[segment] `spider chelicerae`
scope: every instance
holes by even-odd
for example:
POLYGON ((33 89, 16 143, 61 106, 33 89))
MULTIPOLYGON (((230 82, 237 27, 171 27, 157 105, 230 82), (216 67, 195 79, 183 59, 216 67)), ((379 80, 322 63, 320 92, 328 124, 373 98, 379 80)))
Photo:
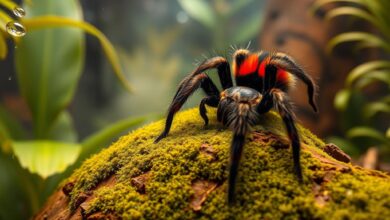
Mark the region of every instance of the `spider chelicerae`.
POLYGON ((155 139, 155 144, 168 135, 175 113, 179 111, 190 95, 200 87, 206 92, 206 97, 202 99, 199 108, 200 114, 207 126, 209 121, 207 116, 206 105, 217 108, 217 120, 229 128, 233 131, 233 136, 231 144, 230 163, 230 169, 228 181, 228 201, 231 205, 235 200, 235 185, 239 164, 246 135, 252 126, 254 126, 261 115, 266 113, 273 108, 279 113, 285 125, 292 148, 294 166, 294 170, 299 182, 302 182, 302 174, 300 162, 300 142, 297 130, 294 122, 295 116, 292 110, 292 105, 287 95, 288 90, 292 87, 296 78, 301 80, 307 85, 308 102, 316 113, 317 109, 314 99, 316 87, 312 78, 289 56, 283 53, 272 53, 264 51, 253 53, 245 49, 239 49, 234 52, 233 57, 233 69, 236 85, 234 87, 229 64, 226 58, 218 56, 206 60, 201 64, 191 73, 182 80, 172 102, 169 107, 164 131, 155 139), (223 90, 221 93, 216 86, 205 72, 205 71, 216 68, 223 90))

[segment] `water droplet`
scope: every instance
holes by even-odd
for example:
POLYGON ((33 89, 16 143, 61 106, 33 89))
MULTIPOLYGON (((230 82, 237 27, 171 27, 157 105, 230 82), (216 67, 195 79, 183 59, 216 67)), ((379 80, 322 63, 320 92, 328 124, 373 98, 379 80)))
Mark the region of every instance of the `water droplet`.
POLYGON ((19 22, 13 21, 11 21, 7 23, 6 28, 7 32, 11 35, 17 37, 21 37, 25 35, 26 34, 25 27, 21 24, 19 22))
POLYGON ((14 15, 20 18, 25 16, 26 14, 25 10, 23 8, 19 7, 15 7, 13 10, 14 15))

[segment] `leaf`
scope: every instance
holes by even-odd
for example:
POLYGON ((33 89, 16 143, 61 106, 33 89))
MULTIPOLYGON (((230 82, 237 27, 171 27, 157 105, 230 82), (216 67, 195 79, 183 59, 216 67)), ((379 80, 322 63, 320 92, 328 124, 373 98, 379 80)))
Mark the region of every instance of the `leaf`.
POLYGON ((5 37, 4 37, 2 32, 0 32, 0 60, 2 60, 6 58, 8 51, 8 50, 5 37))
POLYGON ((179 3, 184 10, 193 18, 198 21, 205 26, 210 29, 214 28, 217 24, 215 15, 212 8, 211 7, 209 2, 204 0, 178 0, 179 3))
MULTIPOLYGON (((80 30, 65 28, 51 28, 27 33, 20 41, 18 48, 15 52, 16 70, 18 78, 18 82, 21 94, 25 98, 32 113, 35 138, 42 139, 47 139, 51 128, 60 113, 70 102, 74 94, 81 73, 84 60, 84 37, 80 30)), ((31 6, 26 8, 26 14, 33 17, 45 14, 58 14, 64 16, 68 16, 74 19, 81 19, 80 7, 77 0, 64 0, 60 1, 44 0, 35 0, 31 6)))
POLYGON ((346 84, 349 88, 350 87, 361 77, 368 74, 369 75, 372 71, 380 69, 386 69, 390 70, 390 61, 383 60, 380 60, 376 61, 372 61, 364 63, 359 65, 353 69, 351 71, 348 75, 346 80, 346 84))
POLYGON ((374 103, 370 103, 365 106, 364 107, 364 115, 366 118, 370 118, 381 112, 390 114, 390 106, 388 103, 382 102, 372 102, 374 103))
POLYGON ((378 70, 376 71, 372 71, 368 74, 366 74, 359 78, 358 81, 354 84, 357 89, 361 90, 365 87, 371 84, 379 81, 385 83, 388 87, 390 90, 390 71, 386 71, 384 70, 382 71, 378 70))
POLYGON ((379 23, 377 19, 370 14, 363 10, 359 8, 346 6, 344 7, 339 7, 332 9, 328 11, 325 17, 326 20, 329 20, 339 16, 344 16, 346 15, 358 17, 363 19, 373 24, 379 28, 382 28, 381 24, 379 23))
POLYGON ((73 121, 71 115, 66 111, 62 111, 57 119, 54 123, 49 135, 49 139, 51 140, 67 142, 76 143, 77 141, 77 133, 75 129, 74 128, 73 121))
POLYGON ((388 141, 385 137, 385 135, 378 131, 370 127, 367 127, 362 126, 358 127, 355 127, 351 129, 347 132, 347 137, 351 139, 361 137, 366 137, 380 142, 383 143, 389 142, 388 141))
POLYGON ((337 92, 337 93, 334 100, 334 106, 340 111, 344 111, 346 108, 349 102, 351 95, 351 90, 344 89, 337 92))
POLYGON ((17 5, 17 4, 10 0, 0 0, 0 5, 4 6, 5 8, 11 11, 15 8, 20 6, 17 5))
POLYGON ((382 39, 372 34, 367 33, 363 32, 350 32, 346 33, 340 34, 330 40, 327 46, 326 50, 329 54, 338 44, 349 42, 358 41, 364 42, 366 46, 377 47, 378 47, 390 52, 390 44, 382 39))
POLYGON ((145 121, 147 117, 130 117, 130 118, 122 120, 119 121, 110 125, 96 133, 89 136, 81 142, 82 148, 82 152, 78 161, 83 160, 88 156, 97 151, 102 146, 116 137, 121 133, 127 130, 132 127, 139 125, 145 121))
POLYGON ((4 107, 0 105, 0 142, 5 139, 20 139, 24 137, 26 135, 24 130, 21 125, 14 116, 10 114, 4 107))
POLYGON ((31 173, 36 173, 42 177, 46 178, 51 175, 62 172, 70 165, 74 163, 78 157, 81 151, 81 147, 79 144, 59 142, 52 141, 46 140, 38 140, 34 141, 14 141, 12 144, 12 148, 19 161, 22 166, 28 169, 31 173))
POLYGON ((365 4, 364 0, 316 0, 311 8, 311 10, 312 12, 317 10, 326 5, 326 4, 337 3, 354 3, 362 6, 366 6, 366 2, 365 4))
POLYGON ((39 209, 39 193, 34 184, 31 180, 31 174, 25 169, 21 167, 16 159, 10 155, 5 155, 0 152, 0 219, 6 219, 19 220, 27 219, 31 218, 32 214, 36 213, 39 209))
POLYGON ((79 28, 97 38, 102 46, 104 52, 114 71, 114 72, 124 88, 128 90, 129 92, 133 91, 132 86, 128 82, 121 68, 118 56, 113 46, 103 33, 96 28, 92 25, 86 22, 76 20, 58 16, 46 15, 24 20, 24 25, 31 31, 44 28, 55 27, 70 27, 79 28))

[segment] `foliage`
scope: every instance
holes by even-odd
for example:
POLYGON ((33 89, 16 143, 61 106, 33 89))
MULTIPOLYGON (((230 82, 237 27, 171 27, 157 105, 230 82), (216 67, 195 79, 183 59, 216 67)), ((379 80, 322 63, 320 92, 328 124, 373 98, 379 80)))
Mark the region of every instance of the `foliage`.
POLYGON ((241 44, 246 42, 257 34, 261 27, 263 17, 259 7, 253 7, 257 2, 252 0, 238 1, 216 0, 212 1, 200 0, 177 0, 189 16, 199 22, 213 34, 213 45, 215 45, 217 49, 226 49, 226 42, 233 44, 241 44), (256 10, 259 10, 255 13, 250 13, 246 16, 240 16, 245 18, 243 19, 237 20, 235 15, 240 13, 245 7, 252 7, 256 10))
POLYGON ((331 3, 337 4, 337 6, 327 11, 324 17, 329 20, 341 16, 349 16, 356 19, 362 19, 377 29, 375 33, 360 31, 356 31, 339 34, 328 42, 328 51, 332 51, 337 45, 350 42, 354 43, 357 50, 369 48, 378 48, 382 51, 384 59, 379 59, 365 62, 352 69, 345 82, 345 87, 335 96, 335 106, 342 114, 344 121, 344 126, 346 139, 334 138, 332 140, 344 142, 339 146, 350 145, 350 150, 355 149, 361 152, 373 145, 380 147, 383 152, 389 152, 390 148, 389 124, 384 123, 388 127, 383 127, 383 123, 383 119, 388 121, 390 114, 390 98, 389 94, 390 84, 390 62, 388 59, 390 56, 390 15, 388 11, 390 7, 390 1, 386 0, 318 0, 314 7, 314 11, 331 3), (384 95, 373 98, 368 96, 367 89, 374 86, 380 89, 382 85, 384 95))
POLYGON ((118 57, 113 46, 105 36, 98 29, 82 20, 81 8, 77 0, 42 0, 26 1, 24 6, 27 16, 23 18, 11 16, 11 12, 20 7, 10 0, 0 0, 0 4, 5 9, 0 9, 0 59, 5 59, 8 53, 6 41, 10 37, 16 45, 15 56, 15 65, 20 93, 26 101, 32 116, 32 129, 28 129, 23 125, 4 107, 0 105, 0 167, 2 167, 0 179, 0 203, 3 208, 0 211, 0 219, 26 219, 37 210, 49 194, 55 189, 56 185, 83 161, 88 156, 102 148, 105 144, 124 131, 143 122, 145 117, 124 119, 113 124, 79 142, 73 123, 71 115, 66 110, 74 96, 84 63, 84 51, 85 45, 83 31, 96 37, 99 41, 107 58, 120 82, 128 90, 132 89, 126 80, 120 66, 118 57), (6 26, 10 22, 20 22, 27 30, 27 35, 22 37, 9 35, 6 26), (14 196, 20 193, 24 196, 14 196), (15 204, 10 206, 5 204, 15 204))

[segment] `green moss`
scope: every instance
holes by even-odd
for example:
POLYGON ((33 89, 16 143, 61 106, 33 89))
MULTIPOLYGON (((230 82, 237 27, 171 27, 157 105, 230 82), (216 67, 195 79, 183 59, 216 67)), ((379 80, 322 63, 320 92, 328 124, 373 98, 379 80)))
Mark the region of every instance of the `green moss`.
MULTIPOLYGON (((321 185, 320 190, 314 191, 316 180, 323 178, 329 173, 329 167, 323 165, 319 159, 313 157, 313 152, 327 159, 335 161, 320 150, 325 144, 307 130, 299 126, 301 140, 309 150, 302 150, 302 164, 304 176, 304 183, 299 185, 293 172, 291 148, 273 148, 271 142, 250 141, 250 134, 245 146, 237 184, 237 205, 229 208, 226 203, 226 195, 231 131, 223 128, 215 119, 215 111, 210 109, 209 113, 211 124, 205 129, 197 110, 188 110, 177 115, 170 135, 157 144, 152 143, 163 127, 164 121, 156 122, 122 137, 108 148, 89 159, 66 181, 75 183, 71 195, 71 207, 76 208, 79 195, 93 191, 94 198, 90 203, 87 213, 102 212, 114 213, 126 219, 163 219, 167 218, 178 219, 191 219, 196 217, 206 219, 343 219, 374 219, 390 215, 390 186, 388 177, 373 177, 363 170, 357 169, 348 164, 343 164, 350 169, 348 173, 332 172, 332 181, 321 185), (219 183, 218 187, 209 194, 200 211, 192 211, 189 205, 193 191, 191 185, 195 180, 206 180, 219 183), (145 194, 139 193, 131 183, 131 179, 146 172, 150 175, 145 194), (98 184, 114 174, 116 180, 115 185, 94 189, 98 184), (200 151, 202 143, 213 148, 214 158, 200 151), (324 205, 318 205, 316 198, 318 194, 329 198, 324 205)), ((260 125, 254 130, 264 130, 285 137, 284 125, 279 117, 273 112, 262 118, 260 125)))

